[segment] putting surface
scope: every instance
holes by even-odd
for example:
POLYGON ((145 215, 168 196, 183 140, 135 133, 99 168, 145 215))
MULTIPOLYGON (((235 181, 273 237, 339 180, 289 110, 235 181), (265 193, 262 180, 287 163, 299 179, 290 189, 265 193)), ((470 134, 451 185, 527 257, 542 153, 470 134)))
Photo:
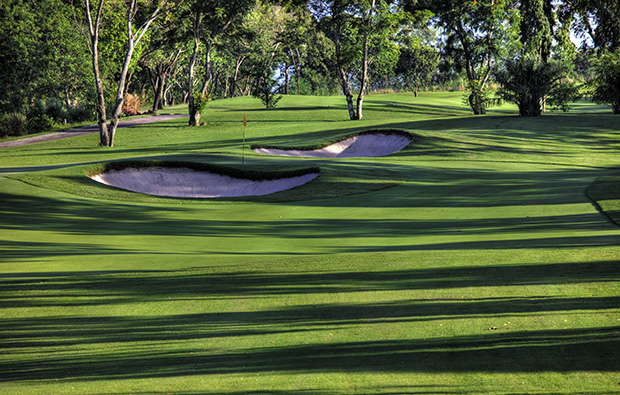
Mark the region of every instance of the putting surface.
POLYGON ((298 188, 268 196, 207 200, 144 197, 134 193, 113 194, 84 175, 92 163, 148 156, 162 160, 179 154, 198 162, 240 166, 243 112, 254 102, 246 98, 213 102, 205 116, 211 126, 189 129, 179 121, 124 130, 117 137, 118 147, 108 150, 97 147, 94 135, 0 151, 1 171, 12 176, 0 178, 0 388, 7 393, 34 394, 63 393, 96 394, 147 393, 248 395, 300 393, 304 395, 450 393, 620 394, 620 228, 601 213, 586 194, 587 187, 618 172, 620 146, 614 141, 620 120, 586 104, 574 114, 549 114, 537 119, 522 119, 511 107, 492 109, 486 118, 459 113, 460 94, 440 93, 417 99, 404 95, 369 96, 365 124, 336 121, 337 113, 318 107, 331 98, 284 97, 279 110, 250 112, 246 136, 251 144, 294 146, 325 141, 371 127, 400 128, 416 134, 416 142, 387 157, 328 159, 264 156, 246 151, 246 169, 321 167, 321 177, 298 188))

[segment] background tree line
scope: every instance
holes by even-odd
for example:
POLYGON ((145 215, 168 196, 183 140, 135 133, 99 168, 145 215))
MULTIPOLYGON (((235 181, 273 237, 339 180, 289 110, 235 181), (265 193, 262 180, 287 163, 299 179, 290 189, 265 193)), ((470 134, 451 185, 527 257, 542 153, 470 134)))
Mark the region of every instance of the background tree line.
POLYGON ((423 89, 465 89, 464 103, 480 115, 499 98, 516 103, 522 116, 537 116, 551 107, 567 110, 570 101, 586 93, 600 103, 610 104, 614 113, 620 113, 620 0, 519 0, 401 0, 309 1, 229 0, 0 0, 0 133, 6 135, 46 130, 56 123, 71 123, 97 119, 100 125, 102 145, 112 146, 119 117, 178 103, 187 103, 191 125, 201 125, 200 112, 209 100, 254 95, 268 107, 275 106, 280 95, 344 95, 350 120, 362 119, 364 95, 380 91, 409 91, 416 95, 423 89), (583 39, 583 45, 576 47, 570 36, 583 39))

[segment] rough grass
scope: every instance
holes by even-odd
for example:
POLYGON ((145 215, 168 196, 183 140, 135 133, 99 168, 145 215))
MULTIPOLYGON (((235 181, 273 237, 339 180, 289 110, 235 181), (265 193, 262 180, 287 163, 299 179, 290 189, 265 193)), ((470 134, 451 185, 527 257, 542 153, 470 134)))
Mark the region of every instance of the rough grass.
POLYGON ((519 118, 512 106, 493 108, 486 117, 471 117, 456 93, 422 94, 418 99, 402 94, 368 96, 364 121, 349 123, 342 98, 284 97, 276 110, 262 110, 258 99, 241 98, 210 103, 204 128, 187 128, 182 120, 122 130, 113 149, 98 148, 96 135, 0 150, 0 191, 0 387, 3 393, 36 394, 302 394, 306 395, 443 393, 448 394, 619 394, 620 347, 620 230, 588 199, 587 193, 599 202, 618 202, 613 176, 620 164, 619 118, 583 101, 572 114, 552 113, 533 119, 519 118), (295 146, 318 143, 367 129, 400 129, 416 135, 416 141, 399 153, 382 158, 324 159, 261 157, 245 150, 245 167, 257 171, 280 171, 320 167, 322 176, 307 185, 263 198, 200 200, 155 198, 105 187, 88 179, 85 172, 102 163, 133 160, 186 161, 241 169, 243 113, 247 116, 246 144, 295 146))

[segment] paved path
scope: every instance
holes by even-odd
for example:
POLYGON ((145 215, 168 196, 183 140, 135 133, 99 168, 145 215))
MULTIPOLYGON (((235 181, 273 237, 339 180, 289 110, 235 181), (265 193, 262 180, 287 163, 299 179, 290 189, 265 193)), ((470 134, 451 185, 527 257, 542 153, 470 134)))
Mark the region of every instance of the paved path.
MULTIPOLYGON (((41 135, 0 143, 0 148, 5 148, 55 140, 92 134, 100 132, 97 124, 96 124, 68 130, 41 135)), ((170 120, 189 116, 187 114, 175 115, 166 114, 168 115, 156 115, 125 120, 121 120, 117 128, 122 128, 170 120)))

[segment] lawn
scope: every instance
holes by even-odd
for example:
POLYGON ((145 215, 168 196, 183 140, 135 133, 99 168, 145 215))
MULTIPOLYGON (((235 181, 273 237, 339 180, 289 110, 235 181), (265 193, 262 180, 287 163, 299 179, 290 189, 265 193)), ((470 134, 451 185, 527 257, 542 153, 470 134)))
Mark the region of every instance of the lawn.
POLYGON ((372 95, 365 100, 364 121, 349 122, 343 97, 285 97, 274 110, 264 110, 257 99, 239 98, 212 102, 204 113, 205 127, 187 128, 185 119, 119 130, 113 149, 98 147, 98 136, 92 135, 0 150, 0 392, 8 394, 195 394, 255 395, 418 394, 620 394, 620 227, 611 220, 620 218, 620 118, 606 108, 579 101, 573 111, 521 119, 511 105, 491 109, 487 116, 474 116, 462 105, 460 92, 372 95), (179 160, 261 171, 321 168, 320 177, 301 187, 267 196, 223 199, 177 199, 146 196, 103 186, 85 177, 96 165, 117 160, 179 160), (313 146, 367 129, 400 129, 413 133, 414 141, 400 153, 378 158, 321 159, 262 156, 247 149, 250 145, 313 146), (242 146, 244 114, 247 120, 245 152, 242 146))

